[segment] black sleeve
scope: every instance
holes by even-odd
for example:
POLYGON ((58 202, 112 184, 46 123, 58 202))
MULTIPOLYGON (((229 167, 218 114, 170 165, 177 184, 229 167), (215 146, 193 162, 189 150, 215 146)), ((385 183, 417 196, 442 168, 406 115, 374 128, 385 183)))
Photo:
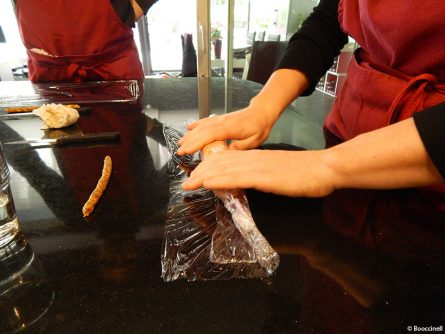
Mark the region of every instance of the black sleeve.
MULTIPOLYGON (((135 27, 135 17, 133 8, 130 0, 124 0, 126 1, 118 0, 110 0, 113 7, 117 14, 120 18, 127 26, 131 27, 135 27)), ((157 0, 135 0, 139 4, 145 15, 153 4, 157 2, 157 0)))
POLYGON ((414 121, 421 138, 431 159, 443 177, 445 178, 445 103, 442 103, 427 109, 421 112, 418 112, 413 115, 414 121))
POLYGON ((136 1, 139 5, 145 14, 146 14, 151 6, 159 0, 136 0, 136 1))
POLYGON ((305 21, 300 29, 294 34, 290 40, 287 48, 276 68, 277 69, 285 68, 290 69, 296 69, 304 73, 310 82, 309 88, 301 95, 310 95, 314 90, 319 80, 331 66, 335 57, 339 54, 344 45, 348 42, 348 37, 342 30, 338 18, 338 10, 339 0, 321 0, 319 4, 305 21))

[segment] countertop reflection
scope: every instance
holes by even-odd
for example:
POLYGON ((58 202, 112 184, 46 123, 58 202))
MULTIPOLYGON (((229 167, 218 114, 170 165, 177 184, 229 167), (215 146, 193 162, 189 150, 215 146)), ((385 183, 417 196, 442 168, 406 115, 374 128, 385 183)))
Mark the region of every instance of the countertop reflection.
MULTIPOLYGON (((26 145, 6 145, 5 153, 11 170, 13 196, 23 235, 45 275, 45 282, 55 295, 44 317, 25 330, 46 333, 336 333, 405 333, 408 326, 445 326, 445 272, 444 215, 407 190, 380 192, 342 191, 323 199, 307 199, 289 198, 248 191, 251 210, 259 228, 281 256, 281 263, 275 275, 265 279, 240 279, 187 282, 182 280, 166 283, 161 279, 161 253, 169 196, 170 179, 162 123, 195 119, 204 114, 220 114, 245 107, 262 86, 254 82, 214 78, 201 83, 195 78, 145 79, 143 98, 135 104, 125 103, 94 104, 90 115, 81 117, 75 127, 63 131, 82 133, 119 130, 122 141, 111 145, 32 148, 26 145), (113 158, 113 174, 106 192, 91 217, 82 218, 81 208, 98 179, 105 154, 113 158), (360 201, 368 201, 368 211, 359 223, 354 218, 354 207, 360 201)), ((285 113, 267 142, 272 149, 301 147, 315 149, 323 147, 322 120, 331 101, 317 91, 313 97, 297 100, 285 113)), ((0 121, 0 138, 2 142, 48 136, 42 129, 38 119, 0 121)))

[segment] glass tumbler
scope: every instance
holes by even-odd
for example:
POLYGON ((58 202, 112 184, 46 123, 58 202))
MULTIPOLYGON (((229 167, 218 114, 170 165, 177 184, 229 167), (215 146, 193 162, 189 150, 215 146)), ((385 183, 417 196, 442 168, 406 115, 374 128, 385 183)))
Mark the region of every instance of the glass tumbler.
POLYGON ((11 333, 26 332, 37 329, 42 323, 44 317, 52 303, 55 294, 46 280, 43 268, 35 256, 29 244, 20 230, 10 186, 10 174, 1 142, 0 143, 0 333, 11 333))
POLYGON ((5 158, 3 147, 0 142, 0 248, 1 248, 9 244, 15 237, 19 231, 19 227, 14 204, 11 190, 10 185, 10 174, 7 162, 5 158))

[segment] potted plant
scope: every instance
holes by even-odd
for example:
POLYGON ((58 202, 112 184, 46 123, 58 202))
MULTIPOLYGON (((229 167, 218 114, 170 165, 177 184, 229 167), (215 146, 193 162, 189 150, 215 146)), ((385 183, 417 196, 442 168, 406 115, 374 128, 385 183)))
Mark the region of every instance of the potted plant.
POLYGON ((215 59, 221 59, 221 54, 222 38, 221 31, 216 27, 212 27, 210 36, 214 49, 214 50, 215 59))

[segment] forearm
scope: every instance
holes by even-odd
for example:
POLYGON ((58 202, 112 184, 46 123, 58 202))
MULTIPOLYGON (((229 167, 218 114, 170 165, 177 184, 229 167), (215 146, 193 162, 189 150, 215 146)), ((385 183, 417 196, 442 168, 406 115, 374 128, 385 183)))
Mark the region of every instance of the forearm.
POLYGON ((136 0, 131 0, 131 4, 133 8, 134 12, 134 20, 136 21, 141 17, 144 15, 143 9, 141 8, 136 0))
POLYGON ((251 100, 250 105, 257 107, 269 114, 272 119, 276 120, 287 107, 293 101, 307 88, 309 83, 305 75, 300 71, 292 69, 279 69, 274 72, 258 95, 251 100))
POLYGON ((332 176, 334 188, 392 189, 397 188, 417 187, 437 184, 444 181, 440 174, 432 162, 423 144, 412 118, 411 118, 390 126, 360 135, 351 140, 326 150, 324 159, 327 167, 332 176))

